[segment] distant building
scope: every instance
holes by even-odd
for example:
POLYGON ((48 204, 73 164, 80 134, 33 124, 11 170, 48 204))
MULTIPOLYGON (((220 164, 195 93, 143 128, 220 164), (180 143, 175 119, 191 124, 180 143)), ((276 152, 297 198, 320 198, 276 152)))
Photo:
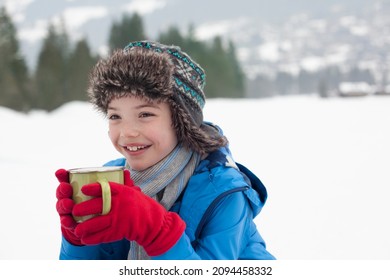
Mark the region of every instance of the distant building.
POLYGON ((338 92, 339 96, 344 97, 350 97, 367 96, 373 94, 375 90, 373 86, 365 82, 341 82, 338 88, 338 92))

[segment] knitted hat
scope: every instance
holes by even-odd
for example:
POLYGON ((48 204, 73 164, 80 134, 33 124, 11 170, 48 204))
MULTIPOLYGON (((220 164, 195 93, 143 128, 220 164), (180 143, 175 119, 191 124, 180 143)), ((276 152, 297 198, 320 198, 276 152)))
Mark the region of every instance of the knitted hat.
POLYGON ((205 104, 205 95, 203 90, 205 85, 205 74, 203 69, 188 55, 176 46, 168 46, 157 42, 145 41, 131 42, 122 50, 116 50, 109 58, 100 60, 91 72, 88 91, 91 101, 100 112, 107 113, 108 104, 114 98, 132 95, 155 101, 169 103, 172 115, 172 120, 179 141, 198 152, 202 154, 207 153, 227 143, 226 138, 222 136, 212 127, 203 123, 203 115, 202 110, 205 104))

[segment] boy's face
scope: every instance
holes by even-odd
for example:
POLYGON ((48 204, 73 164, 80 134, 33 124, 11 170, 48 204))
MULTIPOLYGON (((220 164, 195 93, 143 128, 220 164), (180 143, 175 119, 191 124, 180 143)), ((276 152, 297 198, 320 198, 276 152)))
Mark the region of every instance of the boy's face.
POLYGON ((109 136, 114 146, 126 159, 131 168, 138 171, 141 171, 155 164, 168 155, 174 149, 178 142, 176 134, 172 126, 171 112, 167 103, 148 103, 143 99, 135 97, 122 97, 111 101, 108 106, 107 117, 109 121, 109 136))

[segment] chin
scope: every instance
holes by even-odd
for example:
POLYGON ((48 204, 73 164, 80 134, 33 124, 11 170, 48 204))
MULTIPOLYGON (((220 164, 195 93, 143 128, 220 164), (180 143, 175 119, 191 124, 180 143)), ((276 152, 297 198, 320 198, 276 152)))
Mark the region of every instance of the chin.
POLYGON ((150 166, 146 166, 143 164, 138 164, 134 163, 136 164, 129 162, 131 161, 127 161, 131 169, 137 171, 142 171, 148 168, 150 166))

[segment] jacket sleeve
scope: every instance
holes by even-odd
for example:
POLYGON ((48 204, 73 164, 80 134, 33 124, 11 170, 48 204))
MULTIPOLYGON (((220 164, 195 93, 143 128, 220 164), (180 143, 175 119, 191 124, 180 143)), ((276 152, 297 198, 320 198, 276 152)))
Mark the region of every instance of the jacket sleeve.
POLYGON ((77 246, 73 245, 67 241, 63 236, 62 241, 59 259, 62 260, 116 260, 127 259, 129 248, 129 243, 126 239, 119 241, 110 243, 106 243, 92 246, 77 246))
POLYGON ((202 233, 195 248, 192 247, 190 240, 185 233, 171 249, 162 255, 152 258, 162 260, 178 259, 189 260, 209 260, 213 259, 226 260, 236 260, 240 258, 251 259, 276 259, 266 250, 264 242, 257 230, 253 220, 253 213, 247 200, 242 192, 238 192, 230 195, 223 199, 216 208, 213 214, 203 229, 202 233), (241 254, 246 251, 245 255, 241 254))

